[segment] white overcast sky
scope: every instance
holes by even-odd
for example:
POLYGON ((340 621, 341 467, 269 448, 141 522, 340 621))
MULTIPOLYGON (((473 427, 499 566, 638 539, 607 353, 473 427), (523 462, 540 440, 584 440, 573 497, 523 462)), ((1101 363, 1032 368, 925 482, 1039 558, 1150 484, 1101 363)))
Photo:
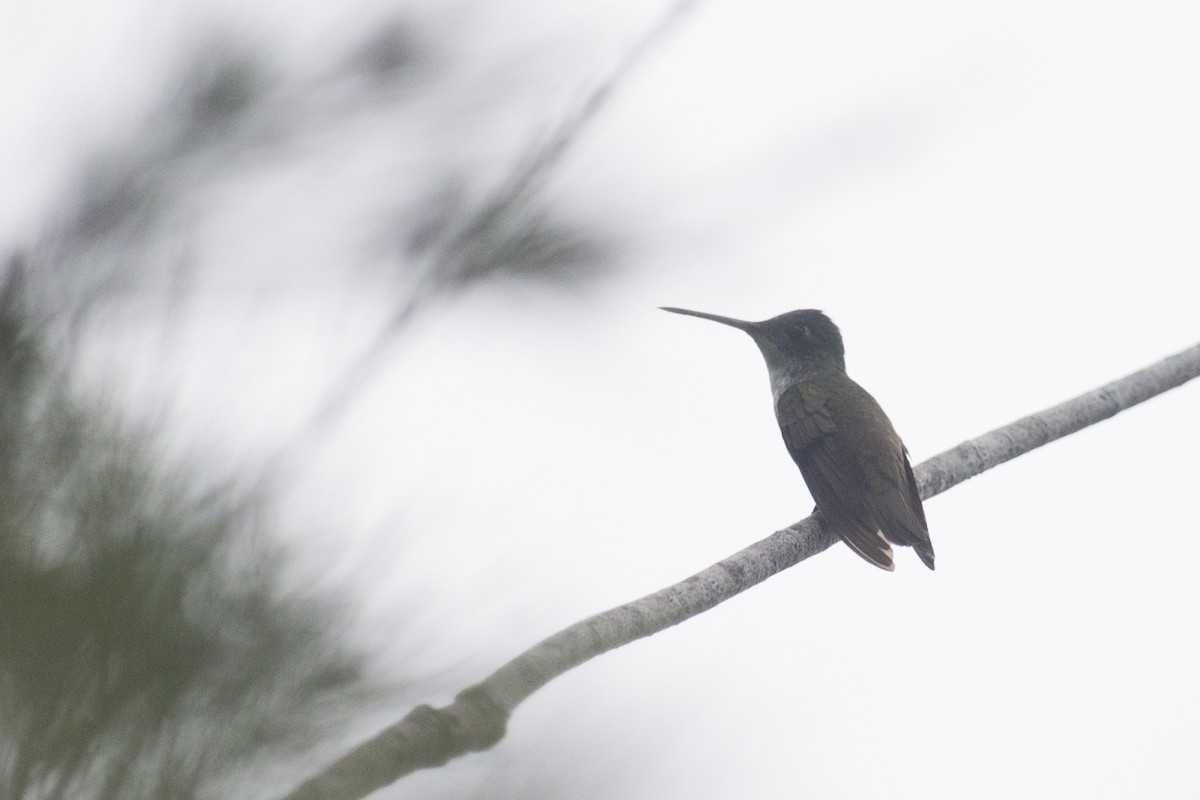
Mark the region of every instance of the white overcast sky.
MULTIPOLYGON (((327 583, 355 596, 364 635, 377 643, 397 638, 396 670, 433 675, 443 694, 403 700, 439 702, 559 627, 677 580, 807 514, 812 503, 777 434, 759 353, 739 332, 655 310, 670 304, 756 320, 805 306, 824 309, 844 331, 849 372, 881 401, 917 460, 1195 344, 1200 335, 1200 7, 1194 2, 720 2, 702 2, 638 68, 566 161, 550 189, 576 215, 599 220, 628 240, 618 275, 579 292, 500 286, 478 289, 423 316, 329 441, 298 474, 287 512, 316 532, 297 551, 336 565, 327 583)), ((1200 795, 1200 581, 1200 465, 1200 386, 1185 387, 975 479, 926 504, 939 570, 930 574, 907 549, 887 575, 838 546, 687 624, 603 657, 557 680, 516 711, 507 738, 493 750, 405 780, 379 797, 453 796, 468 787, 481 797, 658 798, 1193 798, 1200 795)), ((28 242, 88 151, 124 135, 160 88, 174 57, 210 22, 267 45, 287 70, 314 69, 395 9, 408 8, 462 88, 460 119, 500 81, 479 117, 491 148, 464 134, 460 161, 491 171, 578 102, 660 10, 642 2, 318 3, 6 2, 0 11, 2 244, 28 242)), ((368 280, 329 291, 327 263, 350 255, 354 220, 375 212, 383 178, 405 174, 383 116, 319 157, 206 191, 191 214, 189 251, 207 267, 178 340, 160 341, 162 318, 136 320, 98 372, 137 409, 173 397, 180 445, 256 453, 285 440, 306 406, 384 311, 368 280)))

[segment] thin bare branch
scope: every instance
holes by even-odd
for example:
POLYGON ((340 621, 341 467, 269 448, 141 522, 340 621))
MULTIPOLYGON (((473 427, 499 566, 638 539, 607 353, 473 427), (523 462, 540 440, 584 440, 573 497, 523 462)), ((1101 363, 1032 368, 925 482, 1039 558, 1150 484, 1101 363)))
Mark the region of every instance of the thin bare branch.
MULTIPOLYGON (((810 516, 667 588, 575 623, 532 647, 481 682, 460 693, 453 704, 437 710, 424 704, 289 793, 284 800, 355 800, 417 769, 439 766, 460 755, 490 748, 504 736, 507 718, 519 703, 557 676, 601 654, 663 630, 710 609, 771 576, 831 546, 838 540, 817 516, 810 516)), ((990 468, 1105 419, 1200 376, 1200 344, 1149 367, 1039 413, 1024 418, 963 443, 918 465, 915 470, 924 498, 932 497, 990 468)))

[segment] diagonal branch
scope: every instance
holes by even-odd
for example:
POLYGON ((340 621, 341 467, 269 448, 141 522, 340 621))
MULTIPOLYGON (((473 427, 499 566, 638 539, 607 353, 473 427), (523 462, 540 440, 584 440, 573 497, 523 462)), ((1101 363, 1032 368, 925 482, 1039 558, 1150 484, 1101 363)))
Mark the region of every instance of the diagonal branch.
MULTIPOLYGON (((771 576, 831 546, 838 540, 817 517, 810 516, 667 588, 573 624, 530 648, 482 681, 459 694, 454 703, 441 709, 420 705, 400 721, 359 746, 287 795, 285 800, 351 800, 362 797, 417 769, 439 766, 460 755, 490 748, 503 737, 508 716, 521 701, 556 677, 598 655, 663 630, 710 609, 771 576)), ((1091 425, 1200 376, 1200 344, 1146 368, 1042 412, 1034 414, 963 443, 919 465, 915 470, 925 499, 932 497, 990 468, 1091 425)))

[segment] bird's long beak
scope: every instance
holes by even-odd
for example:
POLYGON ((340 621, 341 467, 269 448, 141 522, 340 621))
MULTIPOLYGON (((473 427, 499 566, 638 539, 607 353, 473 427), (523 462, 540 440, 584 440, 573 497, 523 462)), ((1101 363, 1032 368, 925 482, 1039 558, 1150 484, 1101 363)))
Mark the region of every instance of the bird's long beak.
POLYGON ((660 307, 663 311, 697 317, 709 320, 742 330, 749 335, 767 362, 769 368, 781 360, 778 348, 771 340, 768 328, 764 323, 758 323, 691 310, 672 307, 660 307))
POLYGON ((736 319, 707 313, 684 309, 671 307, 660 307, 663 311, 702 318, 737 328, 755 336, 757 324, 750 322, 736 319))

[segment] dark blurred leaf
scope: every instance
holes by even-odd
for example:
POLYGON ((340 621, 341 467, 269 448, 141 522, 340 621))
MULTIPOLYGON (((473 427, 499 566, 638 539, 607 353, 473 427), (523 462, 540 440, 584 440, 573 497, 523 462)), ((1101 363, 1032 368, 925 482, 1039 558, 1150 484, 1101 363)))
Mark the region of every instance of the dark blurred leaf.
POLYGON ((413 70, 416 66, 424 62, 426 55, 415 28, 408 20, 393 19, 379 24, 374 33, 366 38, 350 57, 347 65, 352 72, 362 73, 382 79, 394 79, 413 70))
POLYGON ((554 219, 547 215, 523 221, 508 230, 491 231, 492 240, 479 242, 479 257, 477 261, 466 263, 462 278, 469 280, 493 275, 555 281, 571 281, 598 275, 600 268, 611 264, 612 245, 608 240, 581 226, 554 219))
POLYGON ((431 274, 433 282, 444 291, 457 290, 490 278, 520 278, 560 285, 597 277, 615 264, 615 247, 611 235, 545 210, 530 210, 527 198, 513 196, 480 208, 469 208, 463 181, 447 181, 423 203, 416 225, 412 226, 406 242, 406 255, 415 260, 431 260, 437 265, 431 274))

